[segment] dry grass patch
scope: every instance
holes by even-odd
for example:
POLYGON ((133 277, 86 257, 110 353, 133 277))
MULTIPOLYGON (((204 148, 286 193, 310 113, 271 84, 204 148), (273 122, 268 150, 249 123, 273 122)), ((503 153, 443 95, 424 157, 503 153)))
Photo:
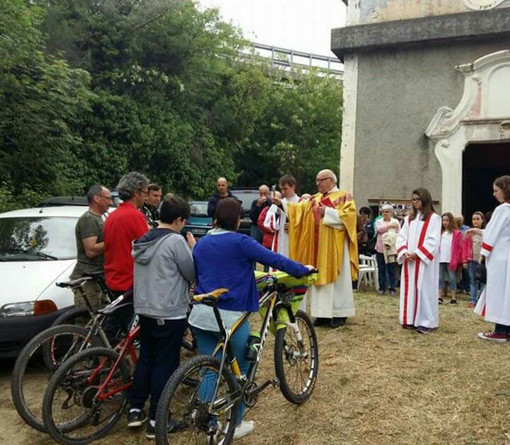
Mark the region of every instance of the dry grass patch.
MULTIPOLYGON (((508 360, 510 344, 494 344, 483 342, 476 338, 476 332, 492 328, 469 309, 465 300, 457 306, 440 306, 440 328, 429 336, 402 329, 398 324, 398 298, 359 292, 355 297, 357 314, 345 327, 335 330, 319 328, 320 366, 318 383, 311 400, 299 408, 287 402, 277 389, 268 389, 261 394, 258 404, 246 416, 256 421, 256 432, 236 443, 240 445, 320 445, 331 444, 354 445, 499 445, 510 443, 510 370, 508 360)), ((21 425, 12 407, 3 405, 0 410, 3 419, 12 419, 10 426, 16 423, 17 434, 10 443, 30 443, 34 445, 48 445, 53 442, 21 425), (16 442, 15 437, 24 437, 23 442, 16 442)), ((125 421, 121 421, 115 432, 97 443, 109 445, 128 445, 149 444, 142 431, 135 434, 125 429, 125 421)), ((264 351, 258 382, 274 376, 272 338, 264 351)))

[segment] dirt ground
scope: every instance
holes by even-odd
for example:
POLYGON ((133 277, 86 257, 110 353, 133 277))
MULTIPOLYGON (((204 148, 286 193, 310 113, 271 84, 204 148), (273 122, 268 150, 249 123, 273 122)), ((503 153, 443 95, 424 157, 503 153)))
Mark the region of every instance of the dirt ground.
MULTIPOLYGON (((320 364, 319 379, 311 400, 299 407, 289 404, 276 389, 268 389, 262 394, 258 403, 246 416, 256 422, 256 431, 251 435, 235 443, 239 445, 319 445, 340 443, 344 445, 510 445, 510 369, 507 365, 510 351, 510 344, 489 344, 476 338, 476 332, 493 328, 469 310, 466 298, 457 306, 446 304, 440 307, 440 328, 432 334, 423 336, 400 328, 398 324, 398 298, 361 292, 356 295, 356 314, 345 327, 335 330, 319 327, 320 364)), ((13 362, 0 362, 0 445, 48 445, 53 443, 49 438, 25 426, 12 405, 9 383, 13 362)), ((110 445, 129 445, 148 444, 142 430, 138 432, 126 431, 125 421, 121 420, 115 430, 107 437, 95 443, 110 445)), ((264 352, 260 380, 274 376, 272 350, 269 344, 264 352)), ((42 399, 42 392, 33 395, 42 399)))

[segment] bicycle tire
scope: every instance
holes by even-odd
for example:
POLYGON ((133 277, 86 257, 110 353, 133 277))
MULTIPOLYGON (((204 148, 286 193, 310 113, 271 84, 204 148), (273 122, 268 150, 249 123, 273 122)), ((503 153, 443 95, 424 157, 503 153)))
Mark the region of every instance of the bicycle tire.
MULTIPOLYGON (((57 442, 66 445, 85 445, 106 435, 116 424, 122 415, 127 401, 122 393, 118 393, 103 401, 98 402, 95 398, 97 393, 96 389, 104 380, 109 373, 118 357, 118 353, 108 348, 99 347, 90 349, 77 354, 65 362, 53 375, 44 394, 43 403, 43 421, 49 435, 57 442), (57 407, 65 414, 67 410, 71 410, 76 406, 76 414, 72 413, 74 418, 61 422, 57 407), (97 372, 91 385, 88 380, 97 370, 101 362, 101 372, 97 372), (100 418, 111 406, 111 413, 101 420, 100 418), (60 391, 66 396, 63 404, 59 399, 60 391)), ((129 368, 123 359, 114 374, 112 384, 125 384, 131 381, 129 368)))
POLYGON ((307 401, 310 397, 314 389, 318 374, 319 360, 319 352, 317 339, 315 330, 310 319, 307 314, 299 310, 295 316, 296 321, 303 340, 304 349, 301 350, 294 330, 288 326, 278 329, 276 333, 274 355, 275 371, 280 383, 280 390, 286 399, 290 402, 296 404, 301 404, 307 401), (291 370, 296 375, 291 376, 291 370))
POLYGON ((217 400, 221 400, 222 406, 218 406, 218 415, 210 414, 208 410, 210 402, 200 400, 200 392, 206 391, 203 382, 205 377, 216 380, 220 369, 220 362, 217 358, 210 356, 197 356, 186 362, 176 370, 166 384, 159 400, 156 416, 156 445, 169 445, 168 419, 171 418, 183 427, 182 431, 172 433, 172 443, 203 444, 217 444, 228 445, 232 442, 237 419, 238 407, 240 402, 235 400, 238 386, 231 373, 227 368, 223 368, 217 400), (199 380, 197 386, 192 387, 186 382, 190 380, 199 380))
MULTIPOLYGON (((42 419, 42 414, 39 413, 41 407, 40 398, 42 391, 39 387, 39 383, 35 381, 37 389, 37 397, 33 407, 27 399, 29 393, 33 392, 28 389, 25 379, 27 368, 32 358, 39 358, 40 354, 44 355, 44 346, 56 336, 70 335, 85 339, 88 335, 88 330, 80 326, 70 325, 61 325, 52 327, 40 333, 29 342, 23 349, 16 360, 11 377, 11 394, 15 408, 20 416, 28 425, 37 430, 42 432, 46 432, 42 419)), ((34 380, 41 379, 44 386, 48 381, 47 375, 51 375, 61 362, 54 357, 52 361, 55 365, 50 368, 43 362, 37 371, 44 372, 43 377, 35 376, 34 380)), ((89 339, 90 346, 99 346, 102 344, 100 339, 95 336, 90 336, 89 339)), ((69 350, 66 354, 63 350, 62 358, 65 359, 69 357, 69 350)))
POLYGON ((65 312, 55 319, 51 326, 55 326, 65 324, 72 324, 83 325, 83 323, 77 323, 77 319, 87 320, 90 320, 90 315, 89 311, 86 307, 80 306, 78 307, 74 307, 65 312))

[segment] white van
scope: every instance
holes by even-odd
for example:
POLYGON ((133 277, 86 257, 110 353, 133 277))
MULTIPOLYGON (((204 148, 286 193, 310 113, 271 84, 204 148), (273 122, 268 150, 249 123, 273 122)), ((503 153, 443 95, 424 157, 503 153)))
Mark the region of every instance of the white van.
POLYGON ((16 356, 25 344, 36 334, 50 326, 55 319, 73 304, 73 295, 70 290, 57 287, 56 282, 68 280, 76 262, 75 226, 79 217, 88 209, 84 206, 60 206, 35 208, 12 211, 0 214, 0 358, 16 356))

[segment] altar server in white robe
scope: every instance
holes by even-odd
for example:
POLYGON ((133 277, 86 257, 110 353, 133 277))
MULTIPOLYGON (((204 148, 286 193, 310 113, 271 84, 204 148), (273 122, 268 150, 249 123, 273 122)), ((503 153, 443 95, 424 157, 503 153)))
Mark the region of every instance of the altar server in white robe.
POLYGON ((267 212, 264 224, 268 229, 272 229, 275 233, 272 245, 272 250, 287 257, 289 256, 288 235, 288 227, 287 222, 286 207, 288 203, 295 203, 299 201, 299 197, 296 193, 296 179, 290 175, 285 175, 280 178, 279 183, 280 191, 283 197, 280 201, 277 197, 273 197, 273 203, 267 212))
POLYGON ((439 250, 441 235, 441 217, 435 213, 430 192, 423 187, 412 191, 412 213, 406 217, 397 240, 397 255, 398 261, 402 266, 400 290, 400 315, 399 320, 402 327, 410 329, 415 328, 418 333, 425 334, 438 327, 438 297, 439 269, 439 250))
POLYGON ((479 299, 475 312, 485 317, 487 321, 495 323, 495 328, 493 332, 482 332, 478 334, 480 339, 498 342, 507 342, 510 334, 510 176, 506 175, 496 179, 493 185, 493 195, 500 204, 495 210, 483 234, 481 253, 485 260, 487 271, 487 281, 486 286, 479 299))

